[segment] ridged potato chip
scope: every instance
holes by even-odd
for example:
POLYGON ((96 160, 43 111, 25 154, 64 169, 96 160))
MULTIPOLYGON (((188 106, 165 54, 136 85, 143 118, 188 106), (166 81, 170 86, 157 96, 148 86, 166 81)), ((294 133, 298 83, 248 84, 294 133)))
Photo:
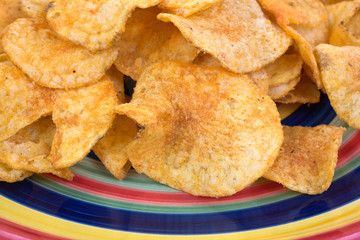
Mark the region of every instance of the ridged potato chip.
POLYGON ((360 77, 359 73, 360 59, 360 47, 348 46, 339 47, 326 44, 320 44, 315 48, 315 52, 320 69, 323 83, 331 104, 338 116, 354 128, 360 128, 360 77))
POLYGON ((292 190, 308 194, 319 194, 327 190, 331 183, 334 174, 335 168, 338 158, 338 150, 342 141, 342 136, 346 129, 333 126, 324 125, 320 125, 315 127, 303 127, 299 126, 293 127, 283 126, 284 134, 284 141, 281 147, 279 155, 271 167, 264 175, 265 178, 278 182, 292 190))
POLYGON ((4 140, 14 135, 16 132, 42 117, 51 113, 52 109, 51 90, 38 86, 27 77, 16 67, 9 61, 0 62, 0 95, 1 101, 0 105, 1 107, 0 116, 0 141, 4 140))
POLYGON ((199 12, 186 18, 172 14, 167 14, 163 13, 158 15, 159 19, 166 22, 171 22, 178 27, 186 39, 192 43, 201 50, 210 54, 219 60, 224 67, 236 73, 247 73, 261 69, 263 66, 274 61, 285 52, 292 43, 292 39, 280 28, 266 17, 262 11, 256 0, 234 1, 228 0, 224 0, 204 11, 199 12))
POLYGON ((316 85, 315 84, 310 78, 310 77, 303 73, 300 78, 299 82, 294 89, 289 92, 286 96, 275 100, 275 102, 280 103, 290 104, 293 103, 299 103, 303 104, 310 103, 316 103, 320 101, 320 92, 316 85))
POLYGON ((23 170, 35 173, 51 173, 68 180, 72 180, 73 174, 70 169, 55 169, 48 158, 49 156, 53 138, 55 133, 55 126, 50 117, 46 117, 40 119, 16 133, 15 135, 3 141, 0 141, 0 162, 1 162, 16 170, 23 170))
POLYGON ((223 0, 162 0, 159 4, 158 6, 163 9, 165 9, 169 11, 174 14, 179 15, 186 17, 199 11, 204 10, 221 1, 223 0))
POLYGON ((116 117, 111 127, 102 139, 98 141, 96 145, 92 149, 105 166, 114 176, 120 180, 124 178, 131 167, 131 163, 128 161, 128 157, 125 150, 128 144, 136 137, 138 129, 134 121, 125 116, 116 116, 116 117))
POLYGON ((58 39, 54 32, 49 29, 45 21, 40 19, 18 19, 7 28, 3 35, 2 43, 7 55, 12 62, 20 68, 33 80, 38 84, 49 88, 66 89, 75 88, 91 84, 96 82, 104 75, 106 70, 111 67, 117 56, 117 48, 115 47, 99 52, 93 53, 83 47, 74 44, 70 42, 58 39))
POLYGON ((279 114, 273 101, 248 78, 239 74, 234 74, 220 68, 213 68, 177 62, 168 61, 157 63, 147 68, 137 83, 131 103, 119 105, 115 110, 120 114, 125 114, 136 121, 142 127, 137 136, 127 147, 128 156, 134 168, 140 173, 144 173, 155 180, 194 195, 218 197, 231 195, 251 184, 263 174, 272 164, 278 153, 283 137, 279 114))
POLYGON ((20 0, 20 9, 23 13, 29 17, 33 18, 37 18, 46 19, 46 11, 49 6, 49 4, 54 0, 20 0))
POLYGON ((24 180, 25 178, 29 177, 34 174, 33 173, 28 171, 21 170, 17 170, 13 169, 0 161, 0 181, 5 181, 11 183, 24 180))
POLYGON ((110 128, 115 116, 114 108, 117 104, 117 99, 115 90, 111 80, 105 76, 98 83, 85 87, 68 91, 60 90, 56 91, 54 99, 54 108, 52 117, 56 127, 56 132, 49 157, 53 164, 57 168, 64 168, 69 167, 82 160, 99 139, 105 135, 106 131, 110 128))
POLYGON ((67 39, 77 44, 79 44, 93 51, 102 50, 108 48, 114 43, 117 36, 125 31, 125 25, 127 20, 136 7, 142 8, 146 8, 154 6, 158 4, 160 0, 79 0, 75 1, 67 0, 55 0, 48 9, 47 16, 47 21, 55 32, 65 39, 67 39))
POLYGON ((320 0, 296 0, 290 2, 286 0, 258 0, 262 7, 275 16, 276 21, 282 29, 294 39, 299 52, 303 60, 306 64, 304 67, 318 87, 318 88, 322 88, 322 84, 320 75, 316 61, 313 52, 315 46, 321 43, 326 43, 328 40, 329 31, 328 26, 328 16, 325 7, 320 0))
MULTIPOLYGON (((269 89, 269 84, 268 77, 266 72, 263 67, 262 69, 260 69, 260 70, 246 74, 245 75, 251 79, 256 85, 266 93, 268 93, 269 89)), ((211 55, 207 54, 200 53, 193 62, 194 64, 203 66, 214 67, 222 67, 219 61, 213 57, 211 55)))
POLYGON ((344 46, 348 45, 355 46, 360 46, 360 39, 359 35, 360 21, 360 1, 346 1, 327 6, 327 10, 329 14, 330 24, 330 31, 329 44, 339 46, 344 46))
POLYGON ((144 69, 154 63, 163 60, 175 60, 185 62, 192 62, 198 54, 199 51, 186 40, 178 29, 172 23, 165 23, 155 18, 161 11, 157 8, 153 7, 153 8, 135 10, 127 23, 125 32, 119 37, 119 41, 117 43, 120 48, 119 51, 119 55, 115 63, 116 66, 121 72, 135 80, 139 79, 140 76, 144 69))

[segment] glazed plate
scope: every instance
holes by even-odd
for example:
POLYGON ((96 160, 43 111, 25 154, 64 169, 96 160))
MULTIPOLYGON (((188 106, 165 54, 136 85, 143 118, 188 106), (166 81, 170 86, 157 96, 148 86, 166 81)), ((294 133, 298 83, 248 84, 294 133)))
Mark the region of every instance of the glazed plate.
POLYGON ((0 239, 7 239, 175 239, 306 239, 360 239, 360 132, 349 127, 337 117, 330 105, 326 95, 322 95, 320 103, 312 105, 278 105, 284 125, 292 125, 315 126, 321 124, 328 124, 347 127, 339 153, 339 158, 333 182, 329 190, 320 195, 310 196, 290 191, 278 184, 261 179, 251 186, 232 196, 217 199, 191 196, 155 182, 143 175, 138 174, 132 170, 122 182, 112 177, 93 154, 89 154, 82 162, 72 167, 75 177, 73 181, 69 182, 50 175, 35 175, 21 182, 10 184, 0 182, 0 239))

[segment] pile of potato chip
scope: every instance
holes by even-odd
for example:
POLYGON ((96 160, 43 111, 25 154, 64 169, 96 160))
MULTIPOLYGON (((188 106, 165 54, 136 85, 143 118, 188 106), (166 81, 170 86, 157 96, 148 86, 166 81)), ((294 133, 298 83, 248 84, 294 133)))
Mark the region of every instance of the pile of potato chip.
POLYGON ((282 126, 277 105, 296 103, 309 104, 319 102, 321 91, 327 94, 337 115, 354 128, 360 128, 360 1, 279 0, 23 0, 0 0, 0 98, 0 180, 10 182, 20 181, 34 173, 50 173, 69 180, 73 178, 70 167, 80 161, 92 150, 116 178, 123 179, 131 167, 159 182, 197 196, 219 197, 232 195, 248 186, 261 177, 278 182, 289 189, 308 194, 320 194, 329 188, 333 177, 344 128, 322 125, 314 127, 282 126), (124 93, 124 74, 130 77, 137 83, 131 98, 124 93))

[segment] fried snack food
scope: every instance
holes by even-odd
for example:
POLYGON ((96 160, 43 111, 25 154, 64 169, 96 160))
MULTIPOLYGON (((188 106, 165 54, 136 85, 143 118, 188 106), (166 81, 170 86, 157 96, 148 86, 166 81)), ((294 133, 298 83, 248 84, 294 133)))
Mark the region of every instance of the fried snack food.
POLYGON ((185 62, 192 62, 198 54, 199 51, 183 37, 179 30, 172 23, 165 23, 157 19, 156 17, 160 12, 159 8, 153 7, 146 9, 138 9, 134 11, 127 23, 125 32, 120 36, 117 44, 119 47, 119 55, 115 63, 116 66, 121 72, 135 80, 139 79, 140 76, 144 69, 154 63, 163 60, 175 60, 185 62))
POLYGON ((115 116, 114 108, 117 104, 117 99, 113 84, 106 75, 98 83, 85 87, 69 91, 61 90, 56 90, 55 95, 54 109, 52 116, 54 122, 56 126, 56 132, 49 157, 53 164, 57 168, 64 168, 72 166, 83 159, 100 138, 104 136, 108 129, 110 128, 115 116))
POLYGON ((125 30, 125 25, 127 20, 136 7, 142 8, 146 8, 154 6, 158 4, 160 0, 79 0, 75 1, 67 0, 55 0, 48 9, 47 16, 47 21, 55 32, 65 39, 67 39, 77 44, 79 44, 93 51, 99 51, 110 47, 115 41, 117 35, 123 33, 125 30))
POLYGON ((133 167, 140 173, 144 173, 155 180, 194 195, 218 197, 231 195, 251 184, 262 175, 272 164, 278 153, 283 137, 279 114, 273 101, 248 78, 239 74, 234 74, 219 68, 204 67, 191 64, 169 61, 157 63, 147 68, 137 83, 131 103, 119 105, 116 109, 117 113, 126 115, 136 121, 142 127, 136 138, 127 146, 127 152, 133 167))
POLYGON ((360 24, 359 25, 360 15, 359 9, 360 7, 360 1, 345 1, 339 3, 327 6, 327 10, 329 14, 330 24, 330 31, 329 44, 339 46, 343 46, 347 45, 354 46, 360 46, 359 30, 360 24))
POLYGON ((50 117, 44 117, 17 132, 15 135, 3 141, 0 141, 0 162, 16 170, 23 170, 35 173, 51 173, 67 180, 72 180, 73 174, 70 169, 55 169, 48 158, 50 151, 52 142, 55 132, 55 126, 50 117))
POLYGON ((221 1, 223 0, 163 0, 158 4, 159 8, 165 9, 169 11, 171 13, 185 17, 186 17, 199 11, 204 10, 221 1))
POLYGON ((40 19, 18 19, 7 27, 3 35, 2 43, 7 55, 11 61, 33 80, 38 84, 49 88, 64 89, 76 88, 97 82, 104 75, 106 70, 111 67, 117 56, 117 48, 115 47, 95 53, 91 52, 85 48, 74 44, 70 42, 58 39, 54 32, 49 29, 45 21, 40 19))
POLYGON ((52 107, 50 90, 36 85, 8 60, 4 62, 0 62, 0 96, 1 100, 0 107, 1 108, 0 115, 0 141, 4 140, 12 136, 21 129, 29 125, 43 116, 51 114, 52 107))
POLYGON ((280 149, 280 153, 272 166, 264 175, 265 178, 278 182, 291 190, 297 191, 308 194, 319 194, 327 190, 332 181, 338 157, 338 150, 342 141, 342 136, 346 129, 338 127, 326 125, 321 125, 314 127, 303 127, 299 126, 293 127, 283 126, 284 134, 284 141, 280 149))
POLYGON ((299 0, 291 1, 291 5, 288 0, 259 0, 259 2, 265 10, 269 12, 274 16, 276 21, 283 30, 292 37, 294 38, 298 51, 306 65, 304 66, 306 70, 318 87, 318 88, 322 88, 322 84, 317 64, 313 52, 315 46, 321 43, 327 43, 329 34, 328 25, 328 16, 325 7, 320 0, 299 0))
POLYGON ((0 62, 4 62, 9 60, 8 59, 6 55, 7 54, 2 53, 4 54, 0 54, 0 62))
POLYGON ((27 16, 31 18, 37 18, 46 19, 46 11, 49 6, 49 4, 54 0, 20 0, 20 10, 27 16))
POLYGON ((360 81, 359 69, 360 57, 360 47, 348 46, 339 47, 326 44, 320 44, 315 48, 315 52, 320 69, 323 83, 331 104, 338 116, 352 127, 356 128, 360 128, 360 81))
POLYGON ((11 183, 24 180, 25 178, 29 177, 34 174, 33 173, 28 171, 22 170, 17 170, 13 169, 5 164, 0 162, 0 181, 5 181, 11 183))
MULTIPOLYGON (((3 32, 7 25, 8 25, 14 21, 18 18, 24 17, 24 16, 19 10, 19 0, 1 0, 0 3, 0 39, 1 37, 3 32)), ((0 54, 4 52, 1 42, 0 45, 0 54)))
POLYGON ((117 115, 114 120, 111 128, 110 128, 102 139, 98 141, 96 145, 92 149, 104 165, 111 173, 113 175, 120 180, 127 176, 127 172, 131 169, 131 164, 128 160, 128 157, 125 150, 127 146, 137 135, 138 129, 134 121, 125 116, 117 115))
MULTIPOLYGON (((268 93, 269 89, 269 83, 267 74, 264 68, 260 69, 260 70, 246 74, 245 75, 251 79, 256 85, 266 93, 268 93)), ((219 61, 210 55, 211 54, 200 53, 193 62, 193 64, 204 66, 213 67, 217 67, 222 68, 222 67, 219 61)))
POLYGON ((294 53, 295 54, 284 54, 273 63, 266 65, 264 68, 268 76, 269 90, 268 92, 270 97, 273 99, 278 99, 283 97, 287 95, 297 85, 300 80, 300 76, 303 62, 301 58, 298 54, 294 53))
MULTIPOLYGON (((92 149, 96 155, 110 172, 113 175, 120 180, 127 176, 127 172, 131 169, 131 164, 128 160, 128 157, 125 150, 127 145, 135 138, 138 130, 136 123, 132 120, 125 116, 121 116, 117 115, 114 120, 111 127, 102 139, 100 139, 92 149)), ((119 103, 125 103, 124 85, 121 72, 119 72, 113 67, 106 73, 110 78, 114 84, 116 90, 119 103)))
POLYGON ((267 64, 272 62, 284 53, 292 43, 292 39, 280 28, 269 20, 265 16, 256 0, 234 1, 228 0, 224 0, 204 11, 199 12, 186 18, 172 14, 163 13, 158 15, 158 19, 167 22, 171 22, 178 27, 186 39, 201 50, 210 54, 220 61, 225 68, 237 73, 246 73, 256 71, 260 69, 267 64))
POLYGON ((302 74, 300 78, 300 81, 293 90, 292 90, 284 97, 275 100, 275 102, 280 103, 288 104, 295 103, 299 103, 303 104, 310 103, 316 103, 320 101, 320 92, 316 85, 315 84, 311 79, 310 77, 303 73, 302 74))

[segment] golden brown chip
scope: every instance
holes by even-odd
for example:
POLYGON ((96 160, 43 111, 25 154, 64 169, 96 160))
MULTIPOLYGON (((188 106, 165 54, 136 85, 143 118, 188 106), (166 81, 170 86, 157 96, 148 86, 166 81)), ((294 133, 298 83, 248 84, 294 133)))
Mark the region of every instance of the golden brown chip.
POLYGON ((265 67, 265 71, 267 72, 269 83, 269 87, 271 88, 279 86, 288 83, 293 79, 300 76, 302 67, 302 61, 301 57, 297 54, 284 54, 273 63, 269 64, 265 67))
POLYGON ((278 182, 292 190, 308 194, 319 194, 327 190, 331 183, 338 157, 338 150, 342 141, 342 135, 346 129, 333 126, 320 125, 316 127, 292 127, 284 126, 284 141, 281 147, 279 155, 272 166, 264 175, 265 178, 278 182))
POLYGON ((154 63, 163 60, 175 60, 185 62, 192 62, 198 54, 198 50, 188 42, 186 40, 175 26, 170 23, 165 23, 155 18, 160 12, 159 8, 152 7, 154 8, 142 9, 138 9, 134 11, 126 26, 126 30, 119 38, 118 44, 120 48, 118 57, 115 63, 116 66, 121 72, 135 80, 139 79, 140 76, 144 69, 154 63))
POLYGON ((316 47, 315 52, 320 68, 322 80, 332 106, 339 117, 351 126, 355 128, 360 128, 360 67, 360 47, 349 46, 339 47, 326 44, 321 44, 316 47))
POLYGON ((7 139, 23 128, 42 117, 42 116, 50 114, 52 110, 51 97, 51 92, 49 89, 38 86, 28 79, 21 71, 8 61, 4 62, 0 62, 0 97, 1 101, 0 106, 1 106, 0 117, 0 141, 7 139))
POLYGON ((294 89, 299 82, 300 80, 300 76, 298 76, 292 79, 289 79, 289 81, 278 86, 273 87, 269 87, 268 95, 273 99, 275 100, 286 96, 290 91, 294 89))
POLYGON ((279 114, 273 101, 248 78, 239 74, 234 74, 220 68, 212 68, 177 62, 168 61, 158 63, 147 68, 137 83, 133 97, 130 103, 121 105, 115 110, 120 114, 125 114, 136 121, 142 127, 135 140, 128 145, 127 152, 132 165, 138 172, 146 174, 155 180, 180 190, 196 195, 217 197, 231 195, 249 185, 261 176, 267 168, 271 166, 278 153, 283 137, 279 114))
POLYGON ((281 103, 289 104, 292 103, 303 103, 301 104, 310 103, 316 103, 320 101, 320 92, 316 85, 315 84, 306 74, 302 74, 300 80, 300 81, 293 90, 289 92, 286 96, 275 100, 276 102, 281 103))
POLYGON ((345 1, 339 3, 328 6, 327 9, 329 14, 330 24, 330 31, 329 44, 339 46, 351 45, 352 46, 360 46, 360 23, 359 25, 360 17, 360 1, 345 1))
POLYGON ((82 160, 99 139, 105 135, 106 131, 110 128, 115 116, 114 112, 114 108, 117 104, 116 92, 112 83, 108 77, 104 76, 101 81, 90 86, 68 91, 61 90, 57 90, 56 93, 53 114, 53 120, 56 125, 56 132, 49 157, 53 164, 57 168, 64 168, 69 167, 82 160))
POLYGON ((199 11, 204 10, 221 1, 223 0, 162 0, 159 4, 160 8, 169 10, 172 13, 186 17, 199 11))
MULTIPOLYGON (((0 40, 5 27, 14 21, 18 18, 24 17, 24 16, 19 10, 19 0, 1 0, 0 3, 0 40)), ((0 54, 4 52, 1 42, 0 45, 0 54)))
POLYGON ((49 116, 41 119, 22 129, 10 138, 0 142, 0 161, 12 168, 18 170, 24 170, 36 173, 51 173, 63 178, 70 180, 73 178, 73 174, 70 169, 55 169, 52 165, 48 157, 55 132, 55 126, 49 116))
POLYGON ((4 62, 9 60, 8 59, 6 55, 7 54, 0 54, 0 62, 4 62))
POLYGON ((117 95, 118 101, 121 103, 125 102, 125 98, 124 81, 124 75, 120 72, 119 72, 115 66, 114 64, 106 73, 106 74, 112 82, 117 95))
POLYGON ((323 4, 328 5, 337 3, 341 2, 350 1, 354 1, 352 0, 321 0, 323 4))
POLYGON ((321 43, 327 42, 329 33, 328 24, 328 16, 325 7, 320 0, 296 0, 290 2, 286 0, 258 0, 262 7, 275 16, 276 21, 285 32, 294 38, 299 53, 306 64, 305 68, 319 88, 322 88, 322 84, 317 64, 313 52, 315 46, 321 43))
MULTIPOLYGON (((266 93, 268 93, 269 89, 269 83, 267 74, 264 68, 260 69, 260 70, 252 72, 245 74, 247 76, 261 89, 266 93)), ((222 67, 219 61, 213 57, 211 55, 207 54, 200 53, 193 62, 194 64, 203 66, 214 67, 222 67)))
POLYGON ((51 5, 47 13, 47 20, 56 33, 65 39, 67 39, 77 44, 84 46, 92 51, 96 51, 108 48, 113 44, 117 34, 125 32, 125 25, 127 20, 136 7, 142 8, 146 8, 154 6, 158 4, 160 0, 79 0, 75 1, 67 0, 56 0, 51 5))
POLYGON ((131 167, 131 163, 128 161, 128 157, 125 150, 127 146, 135 137, 137 133, 138 129, 134 121, 125 116, 116 116, 112 126, 106 134, 92 149, 102 162, 105 166, 114 176, 120 180, 124 178, 131 167))
POLYGON ((292 43, 292 39, 276 25, 266 18, 256 0, 236 1, 224 0, 204 11, 199 12, 186 18, 171 14, 159 14, 158 18, 163 21, 174 23, 186 38, 201 50, 210 54, 217 58, 225 68, 237 73, 245 73, 255 71, 260 69, 265 65, 274 61, 285 52, 292 43))
POLYGON ((28 177, 29 177, 34 173, 27 171, 21 170, 17 170, 13 169, 5 164, 1 162, 1 158, 0 160, 0 181, 4 181, 12 183, 13 182, 21 181, 28 177))
POLYGON ((20 9, 23 13, 29 17, 33 18, 37 18, 46 19, 46 11, 49 5, 53 0, 20 0, 20 9))
POLYGON ((32 79, 38 84, 44 86, 51 88, 67 89, 79 87, 97 82, 105 73, 106 70, 111 67, 117 56, 117 48, 111 48, 97 53, 93 53, 83 47, 58 39, 55 34, 49 29, 45 21, 38 19, 18 19, 5 30, 2 41, 3 46, 10 60, 21 69, 32 79))

